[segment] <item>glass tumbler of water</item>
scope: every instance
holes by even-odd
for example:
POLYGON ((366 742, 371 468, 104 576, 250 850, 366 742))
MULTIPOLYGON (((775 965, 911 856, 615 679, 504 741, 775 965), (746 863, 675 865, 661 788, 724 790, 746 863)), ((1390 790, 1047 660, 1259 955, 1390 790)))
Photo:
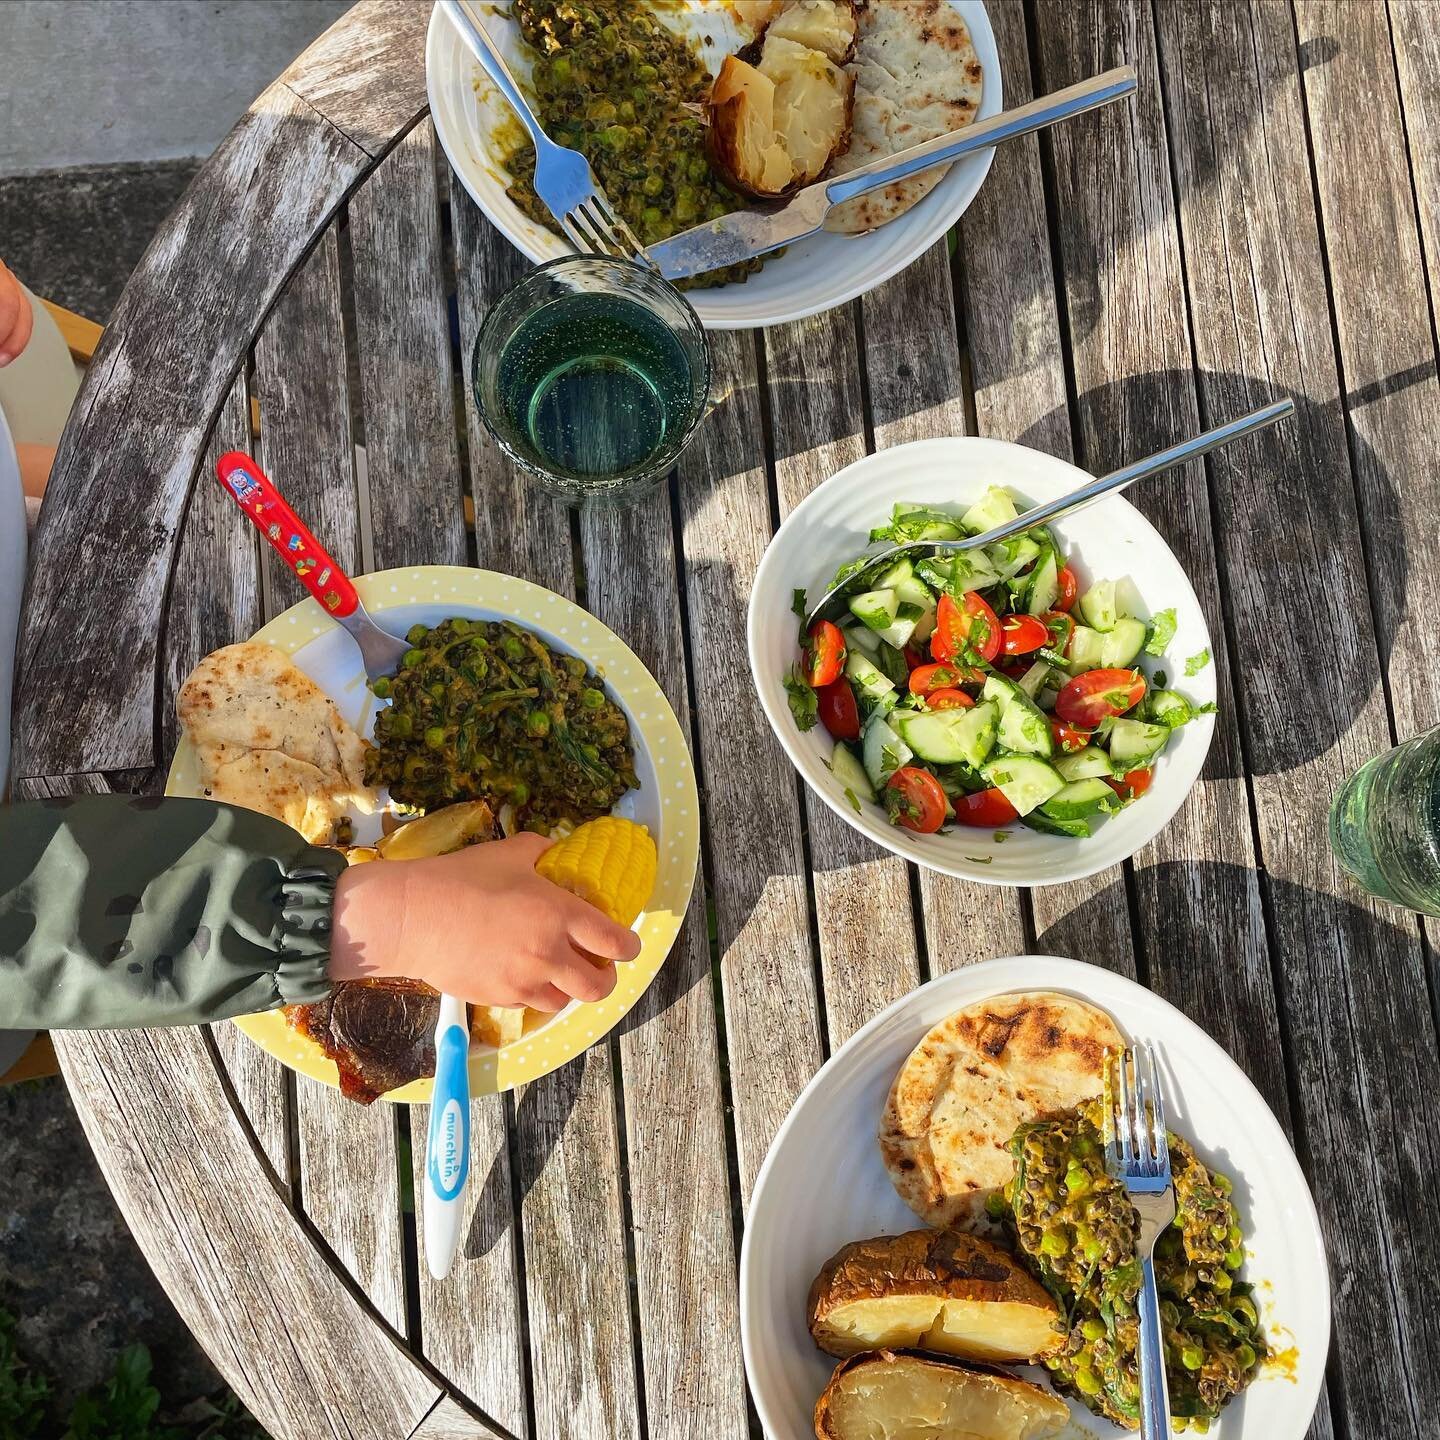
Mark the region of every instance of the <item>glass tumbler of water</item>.
POLYGON ((1364 888, 1384 900, 1423 914, 1440 915, 1440 727, 1436 727, 1367 762, 1347 781, 1334 800, 1329 817, 1330 844, 1339 861, 1364 888))
POLYGON ((480 417, 501 448, 551 492, 572 504, 631 499, 652 489, 674 464, 704 414, 710 376, 709 351, 701 322, 683 295, 648 266, 608 257, 572 256, 545 263, 520 279, 490 308, 477 337, 472 358, 472 386, 480 417))

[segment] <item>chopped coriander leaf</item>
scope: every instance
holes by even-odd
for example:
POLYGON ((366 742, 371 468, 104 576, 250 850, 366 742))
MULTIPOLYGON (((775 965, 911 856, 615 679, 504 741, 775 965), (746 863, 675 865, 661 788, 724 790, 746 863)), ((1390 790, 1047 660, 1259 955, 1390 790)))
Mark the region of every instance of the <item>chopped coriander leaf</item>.
POLYGON ((1157 670, 1153 675, 1151 683, 1154 689, 1160 690, 1167 688, 1168 682, 1168 676, 1164 670, 1157 670))
POLYGON ((1217 713, 1217 707, 1216 703, 1212 701, 1199 706, 1193 707, 1193 715, 1198 716, 1217 713))
POLYGON ((803 732, 813 728, 818 720, 818 699, 815 691, 806 681, 800 667, 796 663, 785 677, 784 682, 790 708, 798 728, 803 732))
POLYGON ((805 589, 795 588, 792 593, 792 612, 799 618, 799 640, 802 646, 806 644, 808 637, 805 623, 807 612, 806 593, 805 589))
POLYGON ((1004 843, 1008 840, 1009 836, 1008 832, 1004 830, 996 830, 993 835, 993 839, 996 844, 1004 843))
POLYGON ((842 564, 835 573, 828 588, 833 588, 847 582, 862 571, 866 570, 872 562, 872 557, 865 556, 842 564))
POLYGON ((1152 621, 1144 648, 1147 654, 1158 656, 1162 654, 1173 639, 1177 628, 1176 610, 1170 608, 1157 613, 1152 621))
POLYGON ((979 864, 988 865, 993 863, 993 857, 966 856, 964 858, 973 863, 979 864))
POLYGON ((1069 663, 1065 656, 1053 649, 1047 647, 1043 647, 1036 652, 1036 658, 1058 668, 1065 669, 1069 663))
POLYGON ((1191 657, 1186 661, 1185 670, 1187 677, 1193 677, 1202 671, 1212 661, 1210 652, 1207 647, 1191 657))
POLYGON ((858 798, 853 789, 847 787, 844 792, 845 797, 857 814, 861 813, 861 805, 858 798))

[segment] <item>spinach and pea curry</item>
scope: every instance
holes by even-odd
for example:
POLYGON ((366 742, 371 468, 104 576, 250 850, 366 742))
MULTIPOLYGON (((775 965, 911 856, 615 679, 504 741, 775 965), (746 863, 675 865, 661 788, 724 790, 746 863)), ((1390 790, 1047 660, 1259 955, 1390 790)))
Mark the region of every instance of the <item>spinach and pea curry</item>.
POLYGON ((394 800, 427 811, 457 801, 479 799, 515 807, 517 827, 548 833, 560 821, 578 823, 606 814, 628 790, 638 785, 626 718, 582 660, 553 650, 519 624, 453 618, 433 628, 416 624, 406 636, 411 647, 396 674, 373 682, 374 693, 393 702, 376 717, 375 746, 367 756, 366 783, 388 786, 394 800))
MULTIPOLYGON (((1117 1423, 1133 1428, 1139 1419, 1138 1320, 1139 1263, 1134 1254, 1139 1221, 1121 1183, 1109 1177, 1105 1169, 1100 1101, 1063 1116, 1022 1126, 1009 1143, 1016 1167, 1013 1181, 991 1209, 1013 1229, 1020 1253, 1060 1304, 1068 1333, 1065 1346, 1044 1361, 1058 1387, 1117 1423)), ((1246 1387, 1267 1355, 1250 1286, 1234 1278, 1243 1263, 1242 1236, 1227 1177, 1208 1171, 1184 1140, 1171 1133, 1169 1143, 1177 1203, 1176 1222, 1156 1243, 1154 1258, 1164 1340, 1171 1415, 1177 1428, 1203 1434, 1226 1403, 1246 1387)))
MULTIPOLYGON (((535 55, 531 77, 531 103, 552 140, 584 153, 612 204, 646 247, 694 225, 741 208, 745 201, 714 174, 707 157, 702 112, 712 79, 694 47, 635 0, 513 0, 512 15, 535 55)), ((537 223, 556 230, 555 220, 533 190, 534 151, 527 139, 505 161, 514 179, 507 192, 520 209, 537 223)), ((761 267, 758 259, 684 282, 708 286, 739 279, 761 267)))

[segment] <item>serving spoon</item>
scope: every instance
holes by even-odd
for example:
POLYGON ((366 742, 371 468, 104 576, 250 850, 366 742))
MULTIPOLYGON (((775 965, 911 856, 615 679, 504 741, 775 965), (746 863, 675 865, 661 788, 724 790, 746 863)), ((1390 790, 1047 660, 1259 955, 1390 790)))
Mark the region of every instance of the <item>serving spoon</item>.
MULTIPOLYGON (((383 628, 366 611, 355 586, 276 489, 252 456, 233 450, 220 457, 215 468, 222 485, 304 587, 355 641, 370 680, 394 674, 411 645, 383 628)), ((465 1002, 442 992, 435 1034, 436 1067, 429 1116, 424 1207, 424 1246, 427 1265, 435 1279, 445 1279, 453 1265, 461 1226, 461 1201, 469 1170, 470 1135, 469 1034, 465 1002)))
POLYGON ((954 540, 917 540, 894 545, 866 559, 861 568, 827 589, 805 618, 805 630, 822 620, 832 620, 844 611, 846 597, 864 589, 867 581, 901 557, 914 552, 966 551, 997 543, 1029 529, 1083 509, 1103 497, 1119 491, 1141 479, 1166 472, 1233 441, 1270 426, 1294 414, 1295 404, 1288 397, 1091 481, 1073 491, 1032 508, 1009 521, 977 535, 954 540))

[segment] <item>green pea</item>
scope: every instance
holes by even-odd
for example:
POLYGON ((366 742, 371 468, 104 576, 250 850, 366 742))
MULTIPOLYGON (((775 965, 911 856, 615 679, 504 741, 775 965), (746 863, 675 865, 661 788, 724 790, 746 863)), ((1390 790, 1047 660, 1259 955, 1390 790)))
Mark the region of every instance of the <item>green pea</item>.
POLYGON ((1102 1388, 1102 1382, 1091 1368, 1077 1368, 1074 1374, 1074 1382, 1076 1387, 1082 1394, 1093 1395, 1099 1394, 1102 1388))
POLYGON ((1235 1355, 1236 1362, 1242 1370, 1249 1370, 1256 1362, 1257 1354, 1253 1347, 1243 1342, 1236 1348, 1235 1355))
POLYGON ((431 684, 428 688, 428 693, 434 698, 438 700, 444 700, 446 693, 446 685, 442 682, 438 681, 431 684))
POLYGON ((528 784, 524 780, 516 779, 509 790, 509 797, 515 805, 522 806, 526 804, 529 798, 530 792, 528 784))
POLYGON ((642 210, 642 221, 647 228, 653 229, 663 224, 664 216, 663 212, 659 207, 647 206, 642 210))
POLYGON ((525 648, 522 642, 516 637, 512 635, 506 635, 501 646, 505 658, 512 661, 517 661, 523 658, 525 653, 525 648))
POLYGON ((592 688, 586 688, 581 695, 581 704, 583 708, 591 710, 598 710, 606 704, 606 697, 602 691, 592 688))
POLYGON ((450 622, 451 630, 453 635, 458 636, 466 635, 470 632, 471 626, 469 621, 462 617, 455 617, 450 622))
POLYGON ((424 742, 429 749, 438 751, 444 748, 446 740, 446 734, 444 726, 434 726, 426 729, 424 736, 424 742))
POLYGON ((388 698, 392 692, 392 683, 389 677, 382 676, 373 681, 370 688, 375 696, 381 699, 388 698))
POLYGON ((567 84, 572 77, 572 69, 569 57, 562 54, 554 57, 551 62, 550 69, 551 76, 557 84, 567 84))
POLYGON ((1067 1170, 1064 1181, 1065 1187, 1071 1196, 1083 1196, 1091 1187, 1091 1181, 1087 1172, 1078 1165, 1072 1164, 1067 1170))
POLYGON ((402 667, 406 669, 413 669, 418 667, 423 663, 425 656, 423 649, 413 648, 406 652, 402 659, 402 667))
POLYGON ((407 642, 413 646, 421 643, 429 633, 428 626, 418 623, 409 629, 406 636, 407 642))
POLYGON ((616 120, 617 108, 613 102, 602 98, 591 102, 586 108, 586 118, 599 123, 608 123, 616 120))
POLYGON ((656 80, 659 74, 657 67, 649 63, 643 63, 637 67, 635 73, 637 80, 647 84, 656 80))
POLYGON ((627 123, 636 120, 636 107, 632 100, 626 99, 621 102, 618 107, 619 118, 627 123))
POLYGON ((623 125, 615 124, 609 126, 600 133, 600 140, 608 147, 615 150, 624 150, 630 143, 631 137, 629 132, 623 125))
POLYGON ((1203 1349, 1194 1345, 1184 1345, 1181 1350, 1180 1355, 1181 1363, 1187 1370, 1198 1371, 1204 1365, 1205 1355, 1203 1349))
POLYGON ((1238 1271, 1243 1263, 1243 1251, 1235 1248, 1226 1253, 1223 1261, 1228 1271, 1238 1271))
POLYGON ((1233 1283, 1231 1276, 1224 1270, 1216 1270, 1210 1278, 1211 1287, 1221 1294, 1228 1294, 1232 1287, 1233 1283))
POLYGON ((675 219, 683 224, 687 224, 697 219, 698 211, 694 200, 677 198, 673 210, 675 219))
POLYGON ((1000 1219, 1004 1217, 1007 1208, 1003 1194, 999 1192, 994 1192, 986 1197, 985 1206, 987 1214, 993 1219, 1000 1219))
POLYGON ((1058 1257, 1067 1254, 1071 1248, 1069 1239, 1061 1230, 1053 1230, 1046 1233, 1042 1239, 1040 1248, 1043 1253, 1049 1256, 1058 1257))
POLYGON ((405 758, 403 765, 403 775, 406 780, 415 780, 420 778, 428 768, 427 761, 421 756, 417 754, 411 754, 405 758))
POLYGON ((548 735, 551 729, 551 717, 545 710, 533 710, 526 716, 526 727, 529 734, 533 736, 542 738, 548 735))
POLYGON ((1233 1192, 1233 1184, 1228 1177, 1219 1172, 1213 1172, 1211 1177, 1214 1190, 1221 1195, 1228 1196, 1233 1192))
POLYGON ((1082 1323, 1081 1330, 1085 1339, 1093 1342, 1103 1338, 1107 1333, 1106 1327, 1103 1321, 1097 1318, 1089 1318, 1082 1323))

